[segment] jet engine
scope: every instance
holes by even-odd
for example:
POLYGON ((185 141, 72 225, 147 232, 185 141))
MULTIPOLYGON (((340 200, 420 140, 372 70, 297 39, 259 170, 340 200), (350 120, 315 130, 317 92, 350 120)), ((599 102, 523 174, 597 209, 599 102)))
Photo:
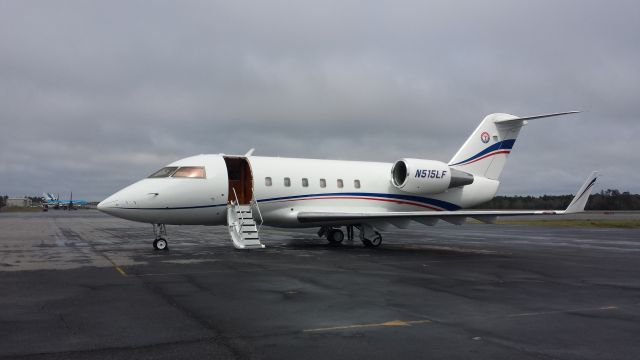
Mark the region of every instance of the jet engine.
POLYGON ((401 159, 394 164, 391 171, 391 182, 397 188, 408 193, 421 195, 438 194, 450 188, 465 186, 473 183, 474 179, 473 175, 450 167, 450 166, 440 161, 417 159, 401 159))

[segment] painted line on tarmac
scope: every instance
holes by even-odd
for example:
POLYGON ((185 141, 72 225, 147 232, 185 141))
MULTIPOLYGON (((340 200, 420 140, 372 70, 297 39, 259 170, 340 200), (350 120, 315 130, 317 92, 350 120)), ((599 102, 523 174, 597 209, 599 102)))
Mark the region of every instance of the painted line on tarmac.
POLYGON ((100 253, 104 258, 110 262, 117 272, 118 271, 122 276, 127 277, 128 277, 128 274, 113 260, 105 254, 104 253, 100 253))
POLYGON ((126 272, 120 267, 116 265, 115 268, 119 273, 125 277, 127 277, 128 276, 126 272))
POLYGON ((429 320, 414 320, 410 321, 396 320, 381 323, 361 324, 356 324, 340 326, 321 328, 306 329, 302 332, 319 332, 336 331, 358 329, 366 328, 389 327, 406 327, 419 324, 426 324, 432 322, 429 320))
MULTIPOLYGON (((221 273, 228 272, 234 270, 212 270, 211 271, 207 271, 185 272, 179 272, 157 273, 151 273, 135 274, 131 276, 134 276, 138 277, 159 276, 171 276, 192 275, 202 274, 221 273)), ((247 270, 242 270, 245 271, 247 270)))

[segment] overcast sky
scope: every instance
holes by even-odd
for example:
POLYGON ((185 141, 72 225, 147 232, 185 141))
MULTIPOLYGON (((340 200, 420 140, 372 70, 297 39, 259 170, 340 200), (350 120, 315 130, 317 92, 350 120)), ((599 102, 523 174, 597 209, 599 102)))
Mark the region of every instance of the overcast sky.
POLYGON ((522 131, 503 174, 500 194, 572 194, 594 168, 604 173, 596 190, 612 188, 640 193, 640 19, 640 1, 346 1, 40 1, 0 0, 0 193, 19 196, 47 191, 97 201, 172 161, 199 153, 241 154, 255 146, 257 155, 389 161, 408 156, 448 161, 486 114, 502 111, 522 116, 581 109, 581 114, 532 122, 522 131))

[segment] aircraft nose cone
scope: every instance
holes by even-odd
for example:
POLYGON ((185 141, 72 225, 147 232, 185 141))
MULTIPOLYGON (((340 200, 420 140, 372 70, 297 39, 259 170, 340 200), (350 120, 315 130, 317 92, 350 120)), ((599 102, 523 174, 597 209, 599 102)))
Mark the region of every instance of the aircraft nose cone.
POLYGON ((100 211, 108 214, 112 214, 114 209, 117 202, 117 200, 115 200, 111 197, 108 198, 102 201, 97 205, 97 209, 100 211))
POLYGON ((130 220, 139 218, 138 216, 139 212, 131 210, 139 210, 145 208, 145 199, 144 195, 147 191, 145 184, 141 181, 128 186, 116 192, 100 202, 97 206, 97 210, 112 216, 130 220))

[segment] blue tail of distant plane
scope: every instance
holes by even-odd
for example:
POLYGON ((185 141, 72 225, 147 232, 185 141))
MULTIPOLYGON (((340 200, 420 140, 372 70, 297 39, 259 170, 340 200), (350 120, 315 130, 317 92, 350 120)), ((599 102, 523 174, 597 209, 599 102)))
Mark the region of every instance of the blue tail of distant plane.
POLYGON ((58 200, 57 198, 50 193, 43 193, 43 198, 47 201, 54 201, 58 200))
POLYGON ((66 200, 65 199, 61 200, 59 196, 55 196, 50 193, 47 192, 42 194, 45 201, 46 202, 51 205, 58 205, 62 206, 73 205, 86 205, 88 202, 85 200, 74 200, 72 195, 71 193, 70 199, 66 200))

